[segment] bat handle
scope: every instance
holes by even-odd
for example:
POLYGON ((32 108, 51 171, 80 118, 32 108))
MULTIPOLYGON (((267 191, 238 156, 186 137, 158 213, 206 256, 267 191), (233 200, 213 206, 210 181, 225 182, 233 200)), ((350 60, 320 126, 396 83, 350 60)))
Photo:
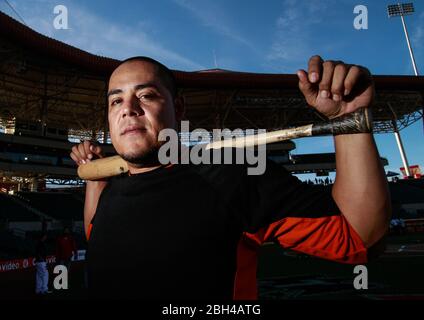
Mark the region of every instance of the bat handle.
POLYGON ((362 107, 356 111, 331 120, 325 123, 320 123, 312 126, 312 136, 328 134, 337 135, 347 134, 366 133, 370 133, 373 131, 372 118, 372 114, 369 108, 362 107))

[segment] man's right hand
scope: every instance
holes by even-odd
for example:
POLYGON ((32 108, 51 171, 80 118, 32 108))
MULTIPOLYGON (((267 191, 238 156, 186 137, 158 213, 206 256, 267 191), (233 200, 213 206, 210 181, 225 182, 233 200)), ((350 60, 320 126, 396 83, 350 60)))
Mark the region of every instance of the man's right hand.
MULTIPOLYGON (((89 227, 95 214, 99 198, 103 190, 106 186, 108 182, 107 180, 99 180, 93 181, 87 180, 86 183, 85 199, 84 210, 84 226, 86 235, 88 236, 89 227)), ((78 166, 89 162, 98 158, 102 158, 105 156, 100 146, 93 142, 89 141, 84 141, 79 144, 72 147, 72 151, 70 154, 70 156, 75 162, 78 166)))
POLYGON ((100 146, 99 147, 96 143, 89 141, 84 141, 79 144, 72 147, 72 152, 70 153, 70 157, 74 160, 77 165, 85 164, 86 163, 97 158, 103 158, 104 156, 103 152, 100 146))

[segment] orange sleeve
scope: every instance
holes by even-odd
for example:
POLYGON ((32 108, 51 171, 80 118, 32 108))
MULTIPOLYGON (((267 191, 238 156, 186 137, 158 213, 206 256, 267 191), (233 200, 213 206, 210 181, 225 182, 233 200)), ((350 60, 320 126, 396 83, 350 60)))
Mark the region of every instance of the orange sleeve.
POLYGON ((273 223, 254 234, 246 234, 247 237, 259 244, 269 241, 277 241, 283 248, 290 249, 307 254, 318 257, 338 262, 352 264, 359 264, 368 262, 367 253, 367 249, 359 236, 356 232, 350 225, 343 215, 330 216, 317 218, 285 218, 273 223))
POLYGON ((256 279, 257 270, 258 252, 259 246, 246 235, 244 232, 239 241, 237 249, 237 268, 234 280, 234 285, 233 300, 256 300, 258 296, 258 291, 256 279))
POLYGON ((93 226, 91 222, 88 227, 87 234, 86 232, 86 237, 87 241, 89 240, 92 228, 92 227, 93 226))

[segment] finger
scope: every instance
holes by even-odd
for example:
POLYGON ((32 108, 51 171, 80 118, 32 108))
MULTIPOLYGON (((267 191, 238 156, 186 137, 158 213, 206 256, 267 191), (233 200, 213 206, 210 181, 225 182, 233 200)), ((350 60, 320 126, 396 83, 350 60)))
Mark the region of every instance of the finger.
POLYGON ((348 67, 345 63, 340 63, 335 66, 332 80, 331 91, 332 96, 334 101, 339 102, 337 101, 341 101, 343 96, 344 96, 344 83, 346 76, 348 72, 348 67))
POLYGON ((325 61, 323 64, 322 78, 319 84, 319 88, 320 92, 319 93, 320 97, 325 99, 330 97, 333 75, 335 67, 335 62, 333 61, 325 61))
POLYGON ((77 164, 79 165, 80 164, 80 160, 72 151, 70 154, 71 159, 77 164))
POLYGON ((93 157, 93 155, 90 149, 90 145, 93 144, 89 141, 87 140, 83 142, 84 151, 87 157, 87 159, 92 159, 93 157))
POLYGON ((72 150, 71 155, 74 155, 70 157, 79 164, 82 159, 82 158, 78 149, 78 145, 74 145, 71 150, 72 150))
POLYGON ((306 100, 309 105, 313 105, 316 99, 318 91, 316 85, 312 84, 309 80, 308 78, 308 74, 303 70, 298 70, 297 74, 299 79, 299 88, 304 96, 306 100))
POLYGON ((87 154, 85 153, 84 144, 82 143, 80 143, 77 147, 82 161, 85 162, 85 159, 87 159, 87 154))
POLYGON ((102 148, 100 146, 93 144, 91 144, 90 147, 90 151, 96 155, 97 156, 101 158, 103 157, 103 155, 102 148))
POLYGON ((76 145, 72 147, 72 151, 70 155, 73 160, 79 165, 84 163, 83 160, 83 158, 80 153, 78 149, 78 145, 76 145))
POLYGON ((349 69, 344 81, 344 89, 345 87, 344 94, 345 96, 350 94, 353 90, 358 80, 361 76, 362 71, 360 70, 362 69, 358 66, 354 65, 349 68, 349 69))
POLYGON ((321 57, 318 55, 316 55, 311 57, 308 63, 308 73, 309 81, 312 83, 316 83, 319 81, 322 71, 322 65, 323 61, 321 57))

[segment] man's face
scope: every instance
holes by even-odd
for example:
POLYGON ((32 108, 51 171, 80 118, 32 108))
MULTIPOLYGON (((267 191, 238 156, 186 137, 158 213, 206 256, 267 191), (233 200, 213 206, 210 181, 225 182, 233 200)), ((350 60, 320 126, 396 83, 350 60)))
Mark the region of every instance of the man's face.
POLYGON ((176 128, 176 121, 174 103, 170 92, 162 83, 156 72, 156 67, 151 63, 139 61, 130 61, 118 67, 113 73, 109 81, 108 96, 108 112, 109 126, 112 142, 115 149, 120 156, 127 161, 135 164, 142 163, 145 158, 155 153, 163 142, 158 142, 158 136, 161 130, 167 128, 176 128))

